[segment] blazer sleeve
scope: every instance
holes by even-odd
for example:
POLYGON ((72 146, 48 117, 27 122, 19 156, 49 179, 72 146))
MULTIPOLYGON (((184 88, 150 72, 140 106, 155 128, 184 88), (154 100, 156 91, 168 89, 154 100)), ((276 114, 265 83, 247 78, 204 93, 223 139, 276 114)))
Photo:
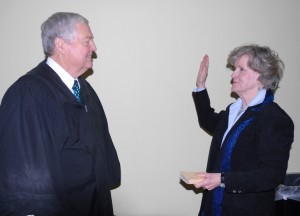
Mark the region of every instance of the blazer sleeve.
POLYGON ((209 96, 207 91, 205 88, 205 90, 198 92, 193 92, 192 95, 194 102, 198 119, 199 124, 201 128, 211 135, 213 135, 218 124, 221 119, 224 115, 226 111, 221 111, 220 113, 216 113, 214 108, 211 107, 210 102, 209 96))

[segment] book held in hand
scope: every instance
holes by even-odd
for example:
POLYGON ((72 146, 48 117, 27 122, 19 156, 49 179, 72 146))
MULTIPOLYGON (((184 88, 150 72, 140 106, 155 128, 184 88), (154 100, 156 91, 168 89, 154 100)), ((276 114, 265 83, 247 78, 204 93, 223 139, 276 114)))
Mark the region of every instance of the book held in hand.
POLYGON ((203 180, 205 178, 202 178, 198 176, 197 177, 197 172, 191 172, 181 171, 180 174, 180 179, 184 181, 187 184, 195 184, 203 180))

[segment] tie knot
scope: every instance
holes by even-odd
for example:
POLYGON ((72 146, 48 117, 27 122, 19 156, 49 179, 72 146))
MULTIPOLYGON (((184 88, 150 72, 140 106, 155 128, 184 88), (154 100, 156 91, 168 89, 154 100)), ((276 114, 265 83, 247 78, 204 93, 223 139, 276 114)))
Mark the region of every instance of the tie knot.
POLYGON ((74 83, 72 89, 73 89, 73 93, 77 100, 77 101, 81 103, 82 102, 80 89, 79 86, 78 81, 76 80, 74 80, 74 83))

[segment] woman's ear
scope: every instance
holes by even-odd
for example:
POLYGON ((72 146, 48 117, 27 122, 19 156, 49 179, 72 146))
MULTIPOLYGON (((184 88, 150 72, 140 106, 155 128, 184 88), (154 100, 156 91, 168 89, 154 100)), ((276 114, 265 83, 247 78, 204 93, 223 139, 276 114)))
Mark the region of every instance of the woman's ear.
POLYGON ((259 92, 263 87, 264 87, 262 83, 259 81, 257 83, 259 92))

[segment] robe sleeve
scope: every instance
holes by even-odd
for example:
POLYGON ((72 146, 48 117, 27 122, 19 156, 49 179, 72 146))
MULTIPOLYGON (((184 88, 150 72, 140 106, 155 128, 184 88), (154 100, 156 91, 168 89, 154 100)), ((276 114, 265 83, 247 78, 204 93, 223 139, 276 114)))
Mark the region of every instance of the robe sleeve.
POLYGON ((48 142, 51 142, 51 129, 46 133, 42 125, 48 125, 49 128, 53 128, 55 122, 48 121, 45 116, 49 119, 53 119, 55 112, 47 100, 41 101, 36 98, 37 91, 32 88, 33 84, 22 78, 10 87, 3 98, 0 109, 0 215, 31 214, 45 213, 55 215, 62 208, 54 189, 52 176, 47 158, 47 154, 51 154, 47 149, 48 142), (44 108, 41 113, 41 106, 44 108))

